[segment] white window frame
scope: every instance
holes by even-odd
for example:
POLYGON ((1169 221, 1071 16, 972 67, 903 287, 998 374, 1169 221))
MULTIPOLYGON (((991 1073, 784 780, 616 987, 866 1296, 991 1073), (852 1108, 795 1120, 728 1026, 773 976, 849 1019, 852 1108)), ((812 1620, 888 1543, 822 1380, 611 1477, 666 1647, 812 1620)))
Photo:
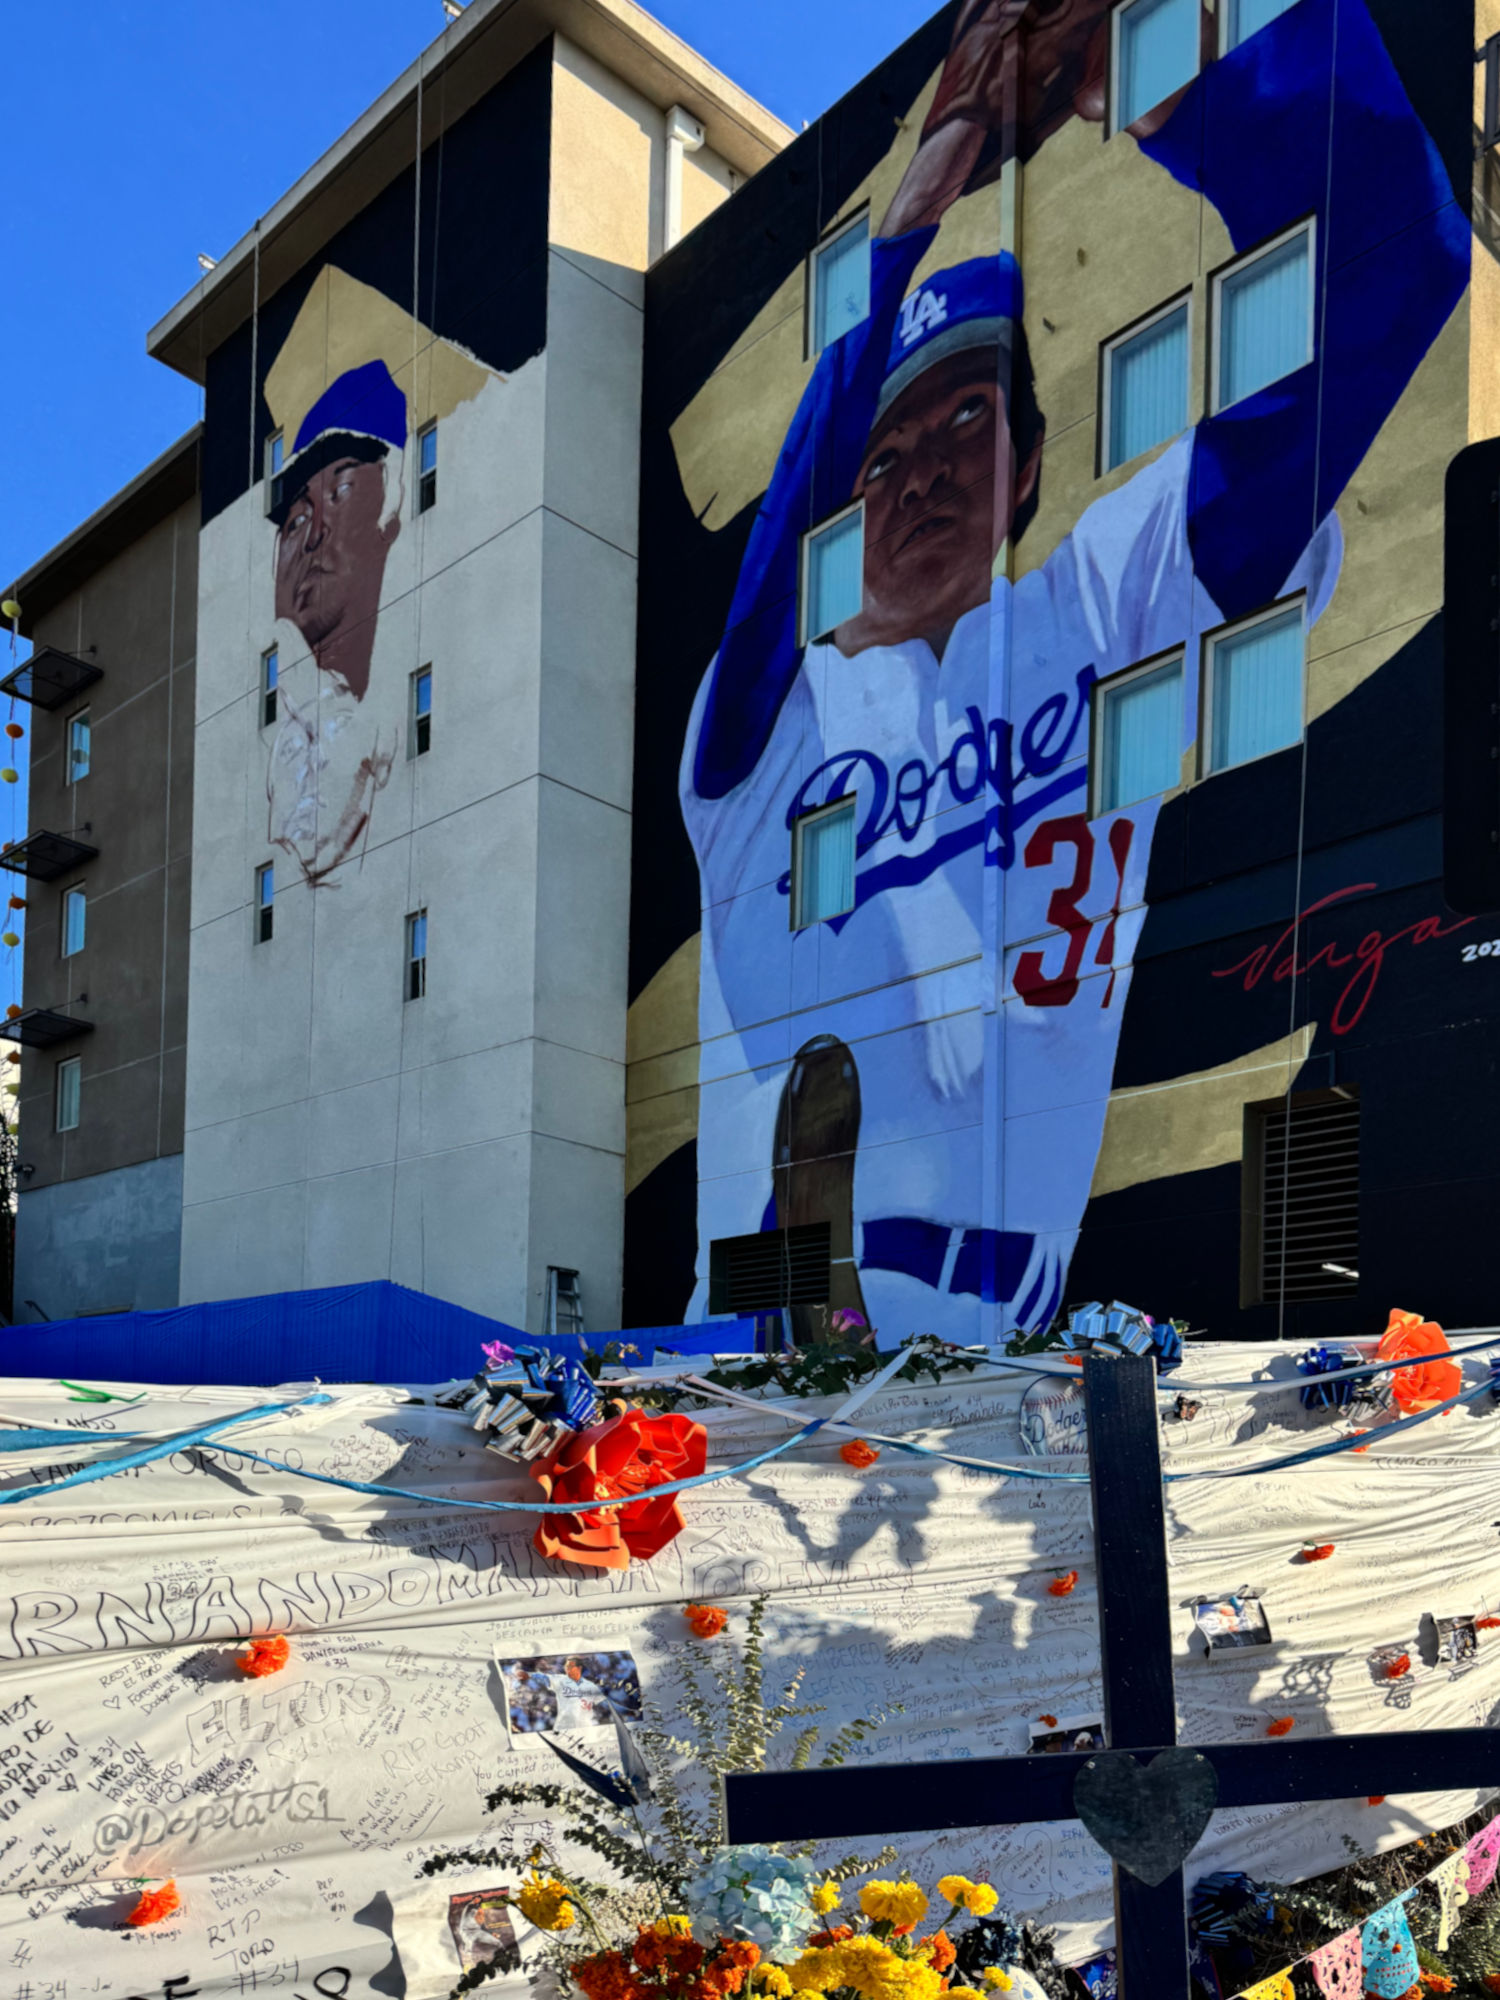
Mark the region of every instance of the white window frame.
POLYGON ((435 507, 438 493, 438 444, 439 421, 435 418, 420 427, 415 436, 415 513, 420 516, 435 507), (424 472, 422 462, 424 442, 430 435, 434 442, 433 464, 430 475, 424 472), (429 475, 433 481, 431 498, 424 498, 424 482, 429 475))
POLYGON ((270 433, 265 440, 263 451, 264 511, 269 516, 278 504, 282 496, 276 483, 282 478, 285 467, 285 435, 280 428, 270 433), (282 463, 278 467, 274 462, 278 445, 282 448, 282 463))
POLYGON ((81 1123, 81 1057, 75 1056, 59 1060, 55 1066, 54 1097, 54 1131, 62 1133, 78 1130, 81 1123), (74 1115, 67 1123, 63 1123, 64 1072, 76 1079, 76 1101, 73 1107, 74 1115))
MULTIPOLYGON (((1103 721, 1107 694, 1133 680, 1146 677, 1174 664, 1178 666, 1182 696, 1185 701, 1187 692, 1187 661, 1185 648, 1180 645, 1097 681, 1092 692, 1090 724, 1089 765, 1089 815, 1091 820, 1145 801, 1137 800, 1106 807, 1103 802, 1103 721)), ((1178 756, 1179 784, 1182 752, 1191 747, 1179 734, 1178 756)), ((1147 794, 1146 799, 1164 795, 1147 794)))
POLYGON ((1186 359, 1185 366, 1185 429, 1193 424, 1193 296, 1190 289, 1178 293, 1172 299, 1101 343, 1100 428, 1098 450, 1098 472, 1101 476, 1133 461, 1128 459, 1114 461, 1110 458, 1113 408, 1112 363, 1115 352, 1175 313, 1185 308, 1186 359))
POLYGON ((92 767, 92 727, 90 706, 86 705, 70 714, 67 721, 64 748, 64 783, 74 785, 90 774, 92 767), (75 727, 80 722, 84 723, 89 732, 89 765, 82 773, 75 773, 73 736, 75 727))
POLYGON ((851 880, 851 899, 845 909, 805 917, 802 908, 802 887, 804 838, 807 827, 846 811, 852 820, 857 812, 856 794, 846 793, 798 816, 793 823, 789 907, 790 929, 794 932, 810 929, 854 909, 857 878, 857 851, 855 858, 855 872, 851 880))
POLYGON ((862 497, 819 522, 802 536, 799 560, 798 611, 799 644, 804 647, 826 637, 827 633, 813 633, 809 629, 811 551, 814 543, 851 516, 857 514, 861 520, 861 572, 863 565, 863 523, 864 503, 862 497))
MULTIPOLYGON (((1128 128, 1128 123, 1122 123, 1119 117, 1120 95, 1121 21, 1141 0, 1122 0, 1111 12, 1108 90, 1108 114, 1106 134, 1111 137, 1128 128)), ((1179 88, 1184 88, 1203 71, 1201 9, 1200 5, 1195 66, 1192 73, 1179 88)))
POLYGON ((1303 591, 1276 602, 1251 615, 1218 627, 1203 635, 1200 686, 1197 768, 1200 781, 1225 771, 1238 770, 1306 741, 1308 721, 1307 714, 1307 597, 1303 591), (1213 725, 1214 656, 1219 645, 1294 610, 1300 613, 1303 656, 1301 716, 1299 734, 1286 744, 1258 756, 1215 767, 1212 763, 1213 725))
POLYGON ((275 893, 274 860, 256 866, 254 876, 253 945, 259 945, 270 942, 274 935, 274 897, 275 893), (269 901, 265 898, 264 889, 268 878, 271 886, 271 896, 269 901), (269 926, 263 929, 262 918, 269 915, 269 926))
POLYGON ((87 927, 87 902, 85 886, 76 883, 62 890, 60 897, 60 914, 59 931, 60 957, 69 958, 82 952, 86 945, 87 927), (83 918, 83 934, 78 944, 70 948, 68 940, 68 914, 74 897, 82 898, 83 918))
POLYGON ((865 206, 832 228, 822 237, 809 254, 806 266, 804 310, 804 359, 814 361, 823 350, 817 343, 817 303, 818 265, 825 254, 858 226, 865 226, 867 247, 871 241, 871 216, 869 207, 865 206))
POLYGON ((427 985, 428 913, 425 906, 407 914, 405 921, 405 954, 404 999, 409 1003, 426 997, 427 985), (422 924, 422 951, 419 956, 415 951, 417 922, 422 924))
POLYGON ((408 724, 408 761, 430 752, 432 711, 431 694, 433 671, 431 663, 427 663, 412 672, 409 679, 408 724), (425 675, 429 685, 429 705, 425 719, 419 712, 417 705, 418 685, 425 675), (428 724, 426 744, 419 743, 419 725, 424 718, 428 724))
MULTIPOLYGON (((1251 250, 1213 274, 1210 287, 1209 415, 1218 415, 1225 407, 1236 407, 1221 403, 1222 341, 1225 323, 1222 301, 1224 284, 1298 237, 1305 235, 1307 240, 1307 351, 1299 367, 1315 359, 1317 338, 1316 315, 1316 282, 1317 262, 1316 217, 1307 217, 1251 250)), ((1286 374, 1272 379, 1284 380, 1286 374)))

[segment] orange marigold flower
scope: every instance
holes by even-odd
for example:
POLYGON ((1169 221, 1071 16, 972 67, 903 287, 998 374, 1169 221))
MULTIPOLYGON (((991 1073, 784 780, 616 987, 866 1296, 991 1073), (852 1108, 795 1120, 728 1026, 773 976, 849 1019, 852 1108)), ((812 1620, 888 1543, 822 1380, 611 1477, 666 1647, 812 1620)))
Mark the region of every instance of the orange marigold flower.
POLYGON ((1055 1715, 1047 1714, 1041 1714, 1038 1719, 1040 1723, 1050 1728, 1054 1728, 1058 1726, 1058 1720, 1055 1715))
POLYGON ((1387 1679, 1394 1680, 1402 1678, 1410 1669, 1411 1663, 1409 1654, 1403 1652, 1385 1666, 1384 1672, 1387 1679))
POLYGON ((1072 1570, 1063 1574, 1059 1574, 1048 1586, 1048 1594, 1058 1597, 1064 1597, 1072 1592, 1078 1580, 1078 1571, 1072 1570))
POLYGON ((1419 1985, 1436 1994, 1447 1994, 1454 1991, 1456 1981, 1443 1975, 1423 1970, 1419 1978, 1419 1985))
POLYGON ((853 1936, 853 1926, 843 1924, 810 1934, 807 1942, 810 1948, 827 1949, 844 1942, 853 1936))
POLYGON ((876 1462, 880 1454, 878 1450, 870 1446, 863 1439, 853 1439, 840 1446, 840 1457, 848 1464, 858 1469, 864 1469, 876 1462))
POLYGON ((1488 1990, 1495 1993, 1500 1993, 1500 1973, 1492 1972, 1484 1974, 1483 1983, 1488 1990))
POLYGON ((694 1635, 702 1639, 711 1638, 723 1630, 727 1623, 728 1615, 724 1609, 711 1605, 691 1603, 685 1607, 684 1614, 694 1635))
POLYGON ((1063 1357, 1067 1365, 1083 1368, 1083 1356, 1069 1354, 1063 1357))
POLYGON ((282 1670, 288 1663, 290 1656, 289 1640, 284 1636, 274 1635, 250 1640, 247 1651, 237 1656, 236 1663, 241 1673, 254 1678, 266 1677, 282 1670))
POLYGON ((1267 1726, 1265 1733, 1272 1737, 1281 1737, 1291 1732, 1295 1725, 1295 1716, 1288 1715, 1273 1719, 1267 1726))
POLYGON ((637 2000, 642 1990, 632 1974, 629 1963, 619 1951, 611 1950, 576 1961, 569 1969, 572 1978, 590 2000, 637 2000))
POLYGON ((956 1960, 956 1951, 945 1931, 940 1931, 927 1941, 926 1954, 930 1965, 940 1973, 946 1972, 956 1960))
POLYGON ((181 1899, 174 1880, 169 1880, 159 1888, 144 1890, 124 1921, 131 1927, 143 1927, 160 1922, 176 1913, 181 1907, 181 1899))

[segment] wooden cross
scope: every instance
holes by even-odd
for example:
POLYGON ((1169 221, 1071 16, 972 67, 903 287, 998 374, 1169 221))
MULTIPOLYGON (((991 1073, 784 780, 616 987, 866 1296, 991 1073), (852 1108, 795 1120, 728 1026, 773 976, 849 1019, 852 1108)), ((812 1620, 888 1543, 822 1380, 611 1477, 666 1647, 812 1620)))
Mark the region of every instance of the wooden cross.
MULTIPOLYGON (((728 1837, 734 1844, 928 1832, 999 1822, 1016 1825, 1076 1819, 1073 1786, 1084 1766, 1115 1758, 1145 1764, 1177 1741, 1155 1363, 1148 1357, 1090 1357, 1084 1363, 1107 1752, 1054 1754, 727 1775, 725 1782, 728 1837), (987 1795, 996 1803, 992 1822, 975 1802, 987 1795)), ((1305 1740, 1192 1746, 1214 1769, 1220 1808, 1500 1785, 1500 1730, 1468 1729, 1316 1737, 1305 1740)), ((1153 1887, 1118 1865, 1114 1869, 1116 1961, 1121 1995, 1137 2000, 1189 2000, 1188 1945, 1182 1865, 1153 1887)))

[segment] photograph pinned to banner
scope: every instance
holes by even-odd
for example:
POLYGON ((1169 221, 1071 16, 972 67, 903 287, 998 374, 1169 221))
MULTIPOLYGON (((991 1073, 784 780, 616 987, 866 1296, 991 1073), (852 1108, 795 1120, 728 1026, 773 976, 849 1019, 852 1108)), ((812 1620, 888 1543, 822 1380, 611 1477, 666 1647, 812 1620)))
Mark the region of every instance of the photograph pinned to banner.
POLYGON ((1087 1752, 1106 1747, 1106 1740, 1102 1716, 1098 1711, 1086 1711, 1078 1714, 1056 1718, 1030 1725, 1027 1755, 1087 1752))
POLYGON ((524 1962, 529 1946, 522 1942, 537 1936, 522 1918, 518 1924, 504 1898, 517 1884, 500 1880, 487 1871, 465 1870, 441 1881, 431 1878, 389 1890, 391 1930, 406 1994, 448 1994, 461 1974, 479 1972, 486 1981, 484 1991, 524 2000, 528 1983, 524 1962))
POLYGON ((641 1690, 638 1670, 630 1649, 623 1647, 591 1648, 573 1652, 505 1658, 496 1657, 505 1702, 507 1730, 513 1735, 575 1732, 612 1725, 618 1716, 633 1721, 641 1716, 641 1690))
POLYGON ((1274 1643, 1268 1618, 1257 1591, 1243 1587, 1239 1591, 1212 1598, 1199 1598, 1193 1605, 1195 1625, 1210 1658, 1269 1647, 1274 1643))
POLYGON ((1438 1661, 1456 1673, 1466 1670, 1474 1664, 1478 1657, 1479 1645, 1475 1620, 1472 1615, 1435 1618, 1435 1624, 1438 1642, 1438 1661))
POLYGON ((447 1921, 462 1972, 491 1967, 504 1971, 519 1971, 521 1964, 521 1953, 502 1888, 496 1888, 449 1895, 447 1921))

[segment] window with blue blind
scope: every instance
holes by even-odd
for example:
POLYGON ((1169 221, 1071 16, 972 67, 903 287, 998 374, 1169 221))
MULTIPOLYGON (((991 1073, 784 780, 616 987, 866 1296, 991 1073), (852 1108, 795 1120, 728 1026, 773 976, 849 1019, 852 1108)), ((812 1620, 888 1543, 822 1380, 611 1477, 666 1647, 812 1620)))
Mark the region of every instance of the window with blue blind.
POLYGON ((1224 409, 1306 364, 1312 358, 1311 227, 1307 226, 1234 268, 1218 279, 1216 306, 1217 336, 1214 408, 1224 409))
POLYGON ((861 608, 863 589, 863 509, 858 505, 808 535, 805 540, 803 582, 802 643, 824 638, 845 620, 855 615, 861 608))
POLYGON ((793 828, 792 889, 792 926, 797 930, 853 910, 855 899, 856 800, 850 796, 797 819, 793 828))
POLYGON ((1100 684, 1096 691, 1096 760, 1094 812, 1103 814, 1165 792, 1180 781, 1183 740, 1183 669, 1180 657, 1155 667, 1134 671, 1100 684))
POLYGON ((1224 16, 1224 35, 1223 48, 1226 53, 1235 48, 1294 4, 1294 0, 1227 0, 1224 16))
POLYGON ((1301 603, 1219 636, 1211 642, 1208 677, 1209 771, 1214 772, 1275 752, 1300 740, 1303 730, 1304 637, 1301 603))
POLYGON ((810 293, 811 319, 808 344, 809 356, 814 356, 868 316, 870 260, 868 215, 863 215, 813 252, 810 293))
POLYGON ((1152 320, 1147 326, 1112 343, 1107 351, 1105 386, 1106 422, 1105 470, 1110 470, 1181 432, 1186 427, 1189 372, 1188 307, 1186 301, 1152 320))
POLYGON ((1159 105, 1198 74, 1200 47, 1200 0, 1134 0, 1115 14, 1114 106, 1111 129, 1121 130, 1159 105))

